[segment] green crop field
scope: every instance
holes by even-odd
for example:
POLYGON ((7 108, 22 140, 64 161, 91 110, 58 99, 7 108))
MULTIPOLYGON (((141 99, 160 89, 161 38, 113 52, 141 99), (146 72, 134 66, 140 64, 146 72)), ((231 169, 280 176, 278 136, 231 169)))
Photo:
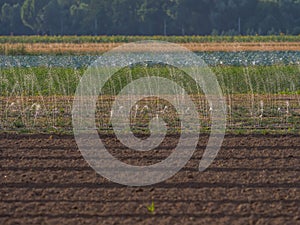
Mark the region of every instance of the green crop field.
MULTIPOLYGON (((299 53, 297 45, 293 45, 293 51, 273 51, 271 43, 286 44, 300 42, 300 36, 293 36, 282 35, 278 36, 135 36, 0 36, 0 49, 2 60, 0 64, 0 126, 2 130, 7 131, 15 130, 19 131, 68 132, 72 132, 72 105, 76 89, 88 65, 96 59, 98 55, 86 54, 95 47, 89 43, 104 43, 104 47, 114 43, 124 43, 151 39, 179 43, 188 44, 193 49, 193 43, 212 43, 216 52, 203 52, 197 54, 204 59, 216 76, 227 104, 227 130, 234 132, 299 132, 300 122, 300 80, 299 53), (244 43, 246 47, 249 43, 270 45, 268 51, 255 51, 251 50, 226 52, 218 51, 222 43, 244 43), (47 53, 52 49, 52 43, 59 43, 57 49, 64 48, 64 43, 69 44, 67 49, 76 50, 79 44, 88 43, 82 47, 87 50, 84 54, 70 55, 62 50, 59 55, 47 53), (36 44, 37 51, 29 55, 31 44, 36 44)), ((162 65, 138 65, 133 67, 126 67, 114 74, 101 90, 101 97, 98 102, 97 122, 100 130, 112 130, 110 118, 113 100, 126 85, 142 77, 160 76, 173 81, 185 89, 187 93, 191 95, 198 109, 202 131, 209 131, 210 123, 211 108, 201 89, 188 75, 176 68, 162 65)), ((134 122, 137 130, 146 130, 150 119, 167 106, 170 111, 164 112, 163 119, 173 126, 176 133, 179 127, 177 114, 169 104, 160 99, 149 99, 139 103, 148 109, 147 114, 142 116, 142 120, 134 122)), ((136 111, 132 114, 136 115, 146 113, 136 111)))
MULTIPOLYGON (((237 66, 219 66, 211 67, 211 69, 216 75, 222 90, 225 94, 300 94, 300 67, 297 65, 277 65, 275 66, 251 66, 247 67, 237 66)), ((1 80, 0 81, 0 95, 7 97, 13 95, 36 96, 40 95, 47 96, 55 95, 64 96, 70 96, 74 95, 80 79, 86 68, 78 68, 80 69, 58 67, 54 68, 40 67, 34 67, 30 68, 4 68, 0 69, 1 80)), ((115 95, 132 80, 147 76, 159 76, 171 79, 180 84, 191 94, 198 94, 198 89, 190 78, 182 72, 174 68, 162 66, 145 67, 139 66, 132 68, 125 68, 114 75, 104 88, 107 95, 115 95), (127 80, 130 73, 131 79, 127 80)))
MULTIPOLYGON (((227 102, 228 118, 228 131, 239 132, 251 132, 255 131, 272 132, 298 132, 300 127, 300 109, 299 105, 300 83, 300 67, 296 65, 276 65, 272 66, 221 66, 211 67, 217 78, 227 102)), ((0 120, 3 128, 7 130, 20 130, 26 132, 33 130, 48 132, 68 132, 72 130, 71 118, 73 98, 78 84, 86 68, 75 69, 59 67, 50 68, 44 67, 20 68, 14 67, 12 68, 1 68, 0 73, 1 77, 0 82, 1 92, 0 109, 0 120)), ((131 68, 124 68, 112 76, 102 90, 102 96, 98 103, 99 114, 97 114, 99 129, 110 130, 110 109, 114 98, 127 84, 141 77, 154 76, 161 76, 174 81, 185 89, 192 97, 198 108, 203 131, 209 130, 210 122, 210 112, 209 105, 200 89, 190 77, 178 69, 167 66, 158 65, 149 67, 139 66, 131 68)), ((162 117, 177 131, 178 124, 175 111, 170 111, 162 117)), ((168 104, 162 101, 158 105, 157 100, 151 100, 140 104, 147 105, 150 111, 159 110, 168 104)), ((144 123, 149 122, 149 116, 143 116, 144 120, 136 122, 137 131, 139 126, 145 129, 144 123)))

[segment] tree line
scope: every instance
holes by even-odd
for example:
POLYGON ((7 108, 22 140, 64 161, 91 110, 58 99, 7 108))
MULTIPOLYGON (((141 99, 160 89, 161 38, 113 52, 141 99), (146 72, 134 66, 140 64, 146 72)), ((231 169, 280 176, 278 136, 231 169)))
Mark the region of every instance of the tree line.
POLYGON ((264 35, 289 34, 296 35, 300 34, 300 0, 0 0, 1 13, 0 18, 0 35, 30 35, 35 34, 46 35, 264 35))

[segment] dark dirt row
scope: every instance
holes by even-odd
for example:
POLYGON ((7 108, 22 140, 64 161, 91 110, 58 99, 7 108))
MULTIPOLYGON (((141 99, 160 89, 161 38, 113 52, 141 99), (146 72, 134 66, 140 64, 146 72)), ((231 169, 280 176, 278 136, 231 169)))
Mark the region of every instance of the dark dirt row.
MULTIPOLYGON (((217 157, 211 166, 204 172, 200 173, 197 168, 207 141, 207 136, 201 136, 197 149, 193 157, 185 167, 173 177, 162 183, 146 187, 126 187, 109 181, 96 173, 82 157, 72 136, 0 134, 0 224, 300 224, 300 136, 273 136, 269 135, 261 136, 226 136, 222 147, 217 157), (150 213, 147 208, 153 200, 155 207, 155 213, 150 213)), ((129 164, 148 165, 161 161, 171 153, 177 142, 177 137, 173 136, 166 139, 158 149, 147 153, 133 153, 123 147, 114 137, 108 136, 102 138, 112 155, 129 164)))

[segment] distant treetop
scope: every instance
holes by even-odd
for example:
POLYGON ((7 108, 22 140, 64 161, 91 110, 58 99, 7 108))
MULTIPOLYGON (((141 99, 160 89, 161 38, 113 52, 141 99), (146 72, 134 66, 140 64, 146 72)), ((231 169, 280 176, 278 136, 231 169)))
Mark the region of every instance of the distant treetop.
POLYGON ((30 35, 34 34, 61 35, 230 35, 268 35, 285 34, 296 35, 300 34, 300 0, 133 0, 21 0, 0 0, 0 35, 30 35))

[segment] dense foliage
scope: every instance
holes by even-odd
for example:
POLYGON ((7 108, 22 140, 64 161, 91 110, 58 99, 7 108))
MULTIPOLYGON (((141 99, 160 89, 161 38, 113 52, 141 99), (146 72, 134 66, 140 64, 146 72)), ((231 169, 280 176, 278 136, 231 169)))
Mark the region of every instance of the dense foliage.
POLYGON ((288 34, 300 34, 300 0, 133 0, 14 0, 0 0, 0 35, 38 34, 61 35, 69 35, 73 34, 82 35, 162 35, 234 35, 241 34, 245 35, 288 34))

